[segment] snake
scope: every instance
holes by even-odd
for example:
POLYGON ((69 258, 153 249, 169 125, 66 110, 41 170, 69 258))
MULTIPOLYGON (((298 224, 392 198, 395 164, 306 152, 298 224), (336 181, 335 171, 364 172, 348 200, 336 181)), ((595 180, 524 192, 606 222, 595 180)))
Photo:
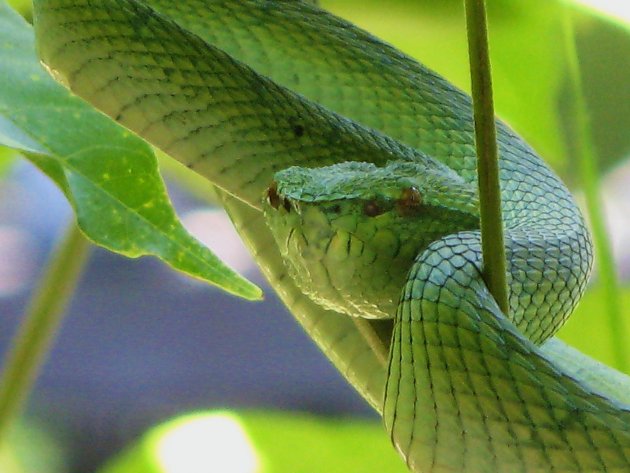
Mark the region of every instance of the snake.
POLYGON ((479 220, 474 124, 470 97, 433 71, 347 21, 308 2, 276 0, 34 0, 34 22, 40 57, 47 70, 71 91, 215 185, 219 199, 271 285, 300 324, 350 384, 382 415, 385 429, 411 472, 630 472, 630 378, 569 347, 553 336, 575 308, 586 287, 594 258, 586 224, 569 191, 531 147, 499 119, 496 123, 510 310, 503 314, 484 283, 479 220))

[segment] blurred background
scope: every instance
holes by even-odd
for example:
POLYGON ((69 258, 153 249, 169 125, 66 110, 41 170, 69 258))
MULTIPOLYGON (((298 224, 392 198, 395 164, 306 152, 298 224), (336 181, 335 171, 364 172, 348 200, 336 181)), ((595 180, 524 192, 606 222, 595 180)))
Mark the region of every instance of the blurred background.
MULTIPOLYGON (((264 438, 298 431, 313 448, 336 435, 346 435, 344 443, 368 431, 370 439, 350 450, 354 454, 380 448, 389 455, 388 442, 374 413, 330 365, 279 302, 261 276, 222 211, 210 206, 200 192, 192 193, 167 169, 165 173, 174 205, 187 228, 229 264, 265 290, 265 302, 255 303, 243 301, 171 271, 155 259, 130 260, 95 247, 49 358, 33 391, 26 415, 27 430, 16 430, 13 457, 1 459, 17 473, 116 471, 213 471, 200 469, 140 470, 132 453, 166 431, 142 437, 143 432, 165 420, 190 411, 217 409, 241 412, 212 418, 231 425, 242 421, 264 438), (41 444, 39 461, 22 452, 41 444)), ((561 23, 563 3, 549 0, 489 0, 491 45, 497 112, 538 150, 581 199, 575 155, 575 138, 571 133, 572 107, 569 98, 561 23)), ((622 1, 596 1, 604 13, 589 8, 586 1, 573 13, 582 74, 601 175, 605 213, 618 271, 624 282, 630 277, 630 58, 630 10, 622 1)), ((58 189, 28 162, 0 147, 0 349, 3 354, 17 326, 32 289, 51 249, 71 218, 71 209, 58 189)), ((422 61, 468 91, 468 63, 462 0, 371 1, 327 0, 322 6, 356 23, 422 61)), ((559 335, 566 341, 609 365, 614 363, 596 274, 583 304, 559 335)), ((624 287, 624 324, 614 329, 630 332, 630 292, 624 287)), ((29 19, 30 2, 12 1, 15 7, 29 19)), ((203 416, 191 419, 208 436, 203 416)), ((403 471, 391 451, 391 471, 403 471)), ((306 452, 289 448, 305 465, 306 452)), ((341 452, 331 462, 342 466, 341 452)), ((348 464, 343 471, 360 471, 348 464)))

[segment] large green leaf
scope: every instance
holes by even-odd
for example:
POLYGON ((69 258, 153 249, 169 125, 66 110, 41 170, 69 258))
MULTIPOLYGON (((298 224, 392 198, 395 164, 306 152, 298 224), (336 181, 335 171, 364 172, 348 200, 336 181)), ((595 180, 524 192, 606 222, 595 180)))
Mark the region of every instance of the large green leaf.
POLYGON ((0 0, 0 144, 21 151, 60 187, 74 208, 80 228, 94 243, 132 258, 148 254, 157 256, 178 270, 217 285, 228 291, 250 299, 260 299, 261 291, 228 268, 206 248, 186 232, 172 209, 157 167, 156 159, 149 146, 75 97, 51 79, 41 67, 36 57, 32 30, 24 20, 0 0))

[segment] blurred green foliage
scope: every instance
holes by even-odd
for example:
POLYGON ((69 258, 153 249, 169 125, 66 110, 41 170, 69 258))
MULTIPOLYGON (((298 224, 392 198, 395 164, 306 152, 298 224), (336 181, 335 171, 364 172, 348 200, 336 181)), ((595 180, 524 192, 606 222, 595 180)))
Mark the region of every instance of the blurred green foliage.
POLYGON ((0 180, 4 175, 11 167, 16 157, 16 153, 11 149, 1 146, 0 147, 0 180))
POLYGON ((0 472, 5 473, 66 473, 68 469, 64 450, 58 442, 42 426, 28 422, 16 424, 9 432, 7 439, 0 448, 0 472))
MULTIPOLYGON (((606 324, 608 320, 603 310, 605 299, 605 292, 600 284, 593 284, 587 291, 573 314, 559 333, 561 339, 581 351, 610 366, 615 366, 615 359, 610 338, 610 332, 606 324)), ((627 315, 630 311, 630 287, 626 286, 621 289, 621 303, 626 315, 623 319, 623 325, 614 329, 627 333, 630 333, 630 319, 627 315)), ((626 350, 626 366, 630 366, 630 350, 626 350)))
MULTIPOLYGON (((604 173, 630 159, 630 134, 628 130, 630 119, 630 23, 625 27, 618 23, 607 21, 603 18, 591 16, 584 11, 579 11, 575 16, 577 27, 577 44, 580 56, 581 72, 591 123, 591 127, 600 167, 604 173)), ((570 155, 574 154, 575 138, 569 135, 566 139, 570 155)), ((567 110, 566 97, 563 93, 560 106, 561 110, 567 110)))
POLYGON ((9 5, 31 23, 32 17, 32 0, 7 0, 9 5))
POLYGON ((347 419, 326 419, 292 413, 288 414, 265 412, 209 412, 183 416, 151 429, 134 445, 108 463, 97 473, 166 473, 178 471, 202 472, 277 473, 297 472, 304 473, 346 473, 373 472, 404 473, 407 469, 392 447, 379 422, 360 421, 347 419))

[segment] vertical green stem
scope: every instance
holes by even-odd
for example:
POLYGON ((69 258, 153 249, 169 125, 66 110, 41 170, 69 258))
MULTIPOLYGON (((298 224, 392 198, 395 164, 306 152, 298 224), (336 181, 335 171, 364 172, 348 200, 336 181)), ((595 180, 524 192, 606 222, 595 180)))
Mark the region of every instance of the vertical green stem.
POLYGON ((596 152, 593 142, 587 104, 584 95, 570 7, 565 6, 563 22, 568 74, 571 98, 574 135, 579 164, 579 171, 594 239, 594 243, 599 272, 600 282, 603 287, 606 309, 615 365, 618 369, 628 372, 628 362, 630 356, 626 353, 629 341, 623 328, 621 297, 615 264, 604 221, 604 210, 599 192, 600 186, 596 152))
POLYGON ((43 276, 32 297, 24 319, 5 358, 4 367, 0 381, 0 441, 5 438, 8 427, 19 413, 46 355, 64 314, 67 304, 72 296, 88 254, 89 243, 79 231, 77 226, 72 223, 50 260, 43 276))
POLYGON ((509 312, 507 289, 505 252, 501 206, 497 142, 488 45, 487 20, 484 0, 465 0, 468 41, 475 128, 475 135, 478 169, 478 179, 480 203, 480 217, 483 259, 484 263, 483 271, 484 279, 491 293, 504 313, 509 312))

